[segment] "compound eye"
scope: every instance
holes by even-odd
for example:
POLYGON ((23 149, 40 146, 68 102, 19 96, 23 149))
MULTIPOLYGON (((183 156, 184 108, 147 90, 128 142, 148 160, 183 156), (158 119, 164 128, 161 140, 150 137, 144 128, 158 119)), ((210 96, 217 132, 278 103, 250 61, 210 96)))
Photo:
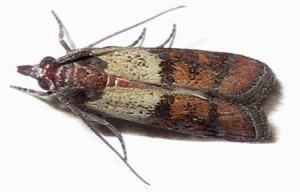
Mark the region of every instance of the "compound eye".
POLYGON ((40 67, 42 68, 50 64, 50 65, 56 63, 56 59, 55 59, 52 57, 45 57, 45 59, 44 57, 40 63, 40 67))
POLYGON ((56 63, 57 63, 56 59, 55 59, 52 57, 45 57, 40 63, 38 67, 37 69, 36 67, 36 74, 38 81, 38 83, 41 88, 45 90, 50 90, 52 83, 48 76, 46 71, 52 66, 56 63))
POLYGON ((50 86, 51 82, 50 82, 45 79, 39 79, 38 82, 39 86, 43 89, 46 90, 50 90, 50 86))

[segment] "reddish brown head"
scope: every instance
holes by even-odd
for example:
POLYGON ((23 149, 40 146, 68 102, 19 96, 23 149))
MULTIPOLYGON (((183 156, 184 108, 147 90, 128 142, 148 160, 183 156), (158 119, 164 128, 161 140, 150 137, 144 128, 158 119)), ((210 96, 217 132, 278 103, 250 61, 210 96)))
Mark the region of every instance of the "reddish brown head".
POLYGON ((49 75, 49 70, 53 69, 58 67, 57 63, 55 59, 51 57, 46 57, 37 65, 25 65, 19 66, 17 67, 17 71, 23 75, 30 76, 36 79, 37 79, 39 84, 42 89, 49 90, 54 89, 54 84, 53 80, 49 75))

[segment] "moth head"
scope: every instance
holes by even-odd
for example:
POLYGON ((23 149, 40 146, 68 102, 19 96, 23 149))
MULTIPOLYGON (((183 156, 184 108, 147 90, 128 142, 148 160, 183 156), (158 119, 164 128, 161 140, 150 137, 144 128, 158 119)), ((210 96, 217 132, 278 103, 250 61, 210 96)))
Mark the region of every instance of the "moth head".
POLYGON ((33 65, 22 65, 17 67, 17 70, 20 74, 32 77, 33 78, 38 80, 38 83, 41 88, 45 90, 50 90, 54 89, 54 85, 52 77, 51 72, 57 64, 57 60, 51 57, 46 57, 39 63, 41 64, 33 65))

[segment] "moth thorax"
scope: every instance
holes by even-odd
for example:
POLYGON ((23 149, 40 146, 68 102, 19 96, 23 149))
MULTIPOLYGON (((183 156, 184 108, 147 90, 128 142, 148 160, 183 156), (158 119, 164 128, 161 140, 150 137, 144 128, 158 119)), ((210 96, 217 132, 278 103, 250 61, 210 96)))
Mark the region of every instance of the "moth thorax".
POLYGON ((99 69, 92 67, 80 65, 75 65, 74 69, 70 69, 65 72, 70 74, 66 74, 66 80, 68 85, 73 86, 77 88, 91 90, 100 91, 104 89, 106 85, 108 75, 101 69, 99 69))

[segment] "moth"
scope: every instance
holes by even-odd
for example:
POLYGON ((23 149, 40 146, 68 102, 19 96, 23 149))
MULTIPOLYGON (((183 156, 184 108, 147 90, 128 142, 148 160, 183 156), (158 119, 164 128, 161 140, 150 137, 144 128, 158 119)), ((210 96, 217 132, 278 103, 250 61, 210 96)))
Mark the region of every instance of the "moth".
POLYGON ((275 76, 271 69, 264 63, 248 57, 237 54, 186 49, 164 48, 167 43, 173 44, 176 30, 175 24, 171 34, 164 44, 156 48, 135 47, 144 39, 145 30, 132 45, 125 47, 118 47, 114 46, 99 48, 93 46, 109 38, 143 24, 159 16, 185 6, 180 6, 160 13, 148 19, 110 35, 84 48, 72 50, 64 40, 64 25, 56 14, 52 12, 60 27, 59 40, 67 53, 60 58, 46 57, 37 65, 23 65, 17 67, 17 71, 22 74, 37 79, 39 85, 45 92, 14 86, 10 87, 41 97, 54 96, 64 105, 79 118, 108 145, 143 182, 149 184, 128 165, 125 145, 122 135, 118 129, 105 118, 111 117, 137 123, 192 135, 239 142, 252 142, 265 139, 268 135, 268 122, 261 103, 268 95, 274 86, 275 76), (118 153, 103 137, 97 130, 95 124, 102 124, 119 139, 123 149, 123 156, 118 153))

